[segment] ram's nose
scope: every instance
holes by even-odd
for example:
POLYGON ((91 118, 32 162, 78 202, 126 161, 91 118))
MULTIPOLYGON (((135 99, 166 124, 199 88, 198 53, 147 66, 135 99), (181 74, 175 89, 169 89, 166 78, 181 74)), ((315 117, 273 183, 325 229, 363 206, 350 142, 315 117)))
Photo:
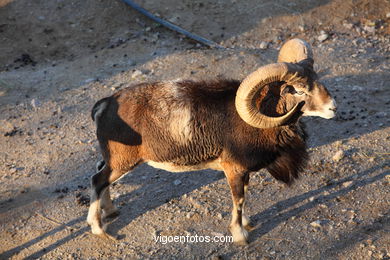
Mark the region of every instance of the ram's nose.
POLYGON ((332 112, 330 112, 328 117, 329 119, 335 117, 336 115, 337 107, 336 102, 333 98, 330 103, 328 109, 332 112))
POLYGON ((333 98, 331 101, 331 105, 329 109, 335 112, 337 111, 337 105, 335 100, 333 98))

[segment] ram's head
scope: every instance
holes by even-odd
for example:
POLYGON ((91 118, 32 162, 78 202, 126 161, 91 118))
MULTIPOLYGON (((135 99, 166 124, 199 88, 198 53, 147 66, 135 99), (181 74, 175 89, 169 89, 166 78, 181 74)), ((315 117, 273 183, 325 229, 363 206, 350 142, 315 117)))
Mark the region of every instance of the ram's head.
POLYGON ((237 111, 243 120, 254 127, 261 128, 267 128, 281 126, 289 123, 293 117, 301 115, 306 116, 319 116, 327 119, 335 117, 336 104, 334 100, 330 95, 327 89, 318 81, 317 76, 313 69, 314 60, 312 51, 310 47, 305 41, 298 39, 293 39, 286 42, 282 47, 279 54, 278 63, 267 65, 259 68, 244 79, 239 88, 236 95, 236 107, 237 111), (287 113, 277 117, 273 117, 263 114, 258 107, 257 102, 259 96, 262 90, 265 86, 277 88, 278 94, 283 99, 288 101, 285 105, 288 110, 287 113))

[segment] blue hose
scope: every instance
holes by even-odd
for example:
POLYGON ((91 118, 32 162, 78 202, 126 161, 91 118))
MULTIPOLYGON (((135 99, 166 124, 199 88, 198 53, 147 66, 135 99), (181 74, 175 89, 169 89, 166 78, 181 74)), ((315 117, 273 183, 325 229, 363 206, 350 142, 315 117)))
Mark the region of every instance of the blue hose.
POLYGON ((130 0, 121 0, 124 2, 128 5, 147 17, 160 24, 174 31, 182 34, 189 38, 190 38, 211 48, 224 49, 226 48, 214 42, 197 35, 191 33, 176 25, 162 19, 152 14, 148 11, 130 0))

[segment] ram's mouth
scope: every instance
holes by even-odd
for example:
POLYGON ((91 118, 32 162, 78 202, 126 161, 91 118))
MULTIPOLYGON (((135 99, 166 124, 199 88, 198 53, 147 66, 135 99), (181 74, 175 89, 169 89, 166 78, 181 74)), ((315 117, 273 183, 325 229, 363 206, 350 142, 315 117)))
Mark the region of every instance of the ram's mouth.
POLYGON ((304 116, 317 116, 322 118, 329 119, 334 118, 336 115, 336 103, 334 99, 331 99, 329 102, 323 105, 321 110, 314 110, 312 111, 308 110, 304 111, 303 117, 304 116))

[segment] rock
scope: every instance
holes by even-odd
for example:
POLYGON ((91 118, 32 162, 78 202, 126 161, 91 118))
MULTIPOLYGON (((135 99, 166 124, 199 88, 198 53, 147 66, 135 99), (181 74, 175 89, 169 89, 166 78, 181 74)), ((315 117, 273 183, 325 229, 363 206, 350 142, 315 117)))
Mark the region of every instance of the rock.
POLYGON ((375 115, 376 118, 386 118, 387 117, 387 113, 383 111, 379 111, 381 112, 377 112, 375 115))
POLYGON ((168 21, 174 24, 177 24, 179 22, 180 18, 179 16, 174 16, 170 18, 168 18, 168 21))
POLYGON ((279 35, 278 35, 274 37, 273 42, 278 44, 282 42, 283 38, 279 35))
POLYGON ((218 213, 217 216, 218 219, 222 220, 223 219, 223 215, 220 213, 218 213))
POLYGON ((113 199, 117 199, 122 195, 118 192, 113 192, 111 196, 112 196, 113 199))
POLYGON ((364 26, 363 29, 369 33, 375 33, 376 29, 375 30, 375 26, 364 26))
POLYGON ((317 37, 319 38, 317 38, 319 42, 323 42, 329 38, 329 36, 326 32, 322 31, 321 30, 321 34, 317 37))
POLYGON ((116 82, 118 83, 114 83, 111 87, 111 91, 112 89, 113 91, 118 89, 122 87, 121 86, 125 83, 120 82, 116 82))
POLYGON ((178 179, 176 180, 172 183, 176 186, 181 184, 183 182, 178 179))
POLYGON ((319 204, 319 207, 323 209, 327 209, 329 207, 325 204, 319 204))
POLYGON ((143 75, 142 71, 138 70, 134 70, 131 77, 134 79, 143 75))
POLYGON ((353 87, 352 85, 352 90, 355 91, 362 91, 364 88, 360 86, 354 85, 353 87))
POLYGON ((349 181, 345 182, 341 185, 346 188, 347 187, 351 186, 353 183, 353 181, 349 181))
POLYGON ((310 225, 315 228, 319 228, 322 227, 322 223, 321 220, 318 220, 311 222, 310 225))
POLYGON ((95 78, 89 78, 83 81, 85 82, 83 83, 87 84, 92 82, 95 81, 95 78))
POLYGON ((0 131, 5 132, 10 132, 14 130, 15 129, 17 128, 9 122, 5 120, 1 120, 0 123, 0 131))
POLYGON ((351 23, 344 23, 343 25, 346 29, 351 30, 352 29, 354 25, 351 23))
POLYGON ((268 48, 268 43, 264 41, 262 41, 259 46, 260 49, 264 49, 263 50, 268 48))
POLYGON ((334 162, 338 162, 344 157, 344 153, 343 150, 338 150, 332 158, 332 159, 334 162))
POLYGON ((35 99, 32 99, 31 102, 31 106, 36 110, 40 105, 40 104, 39 100, 35 99))

